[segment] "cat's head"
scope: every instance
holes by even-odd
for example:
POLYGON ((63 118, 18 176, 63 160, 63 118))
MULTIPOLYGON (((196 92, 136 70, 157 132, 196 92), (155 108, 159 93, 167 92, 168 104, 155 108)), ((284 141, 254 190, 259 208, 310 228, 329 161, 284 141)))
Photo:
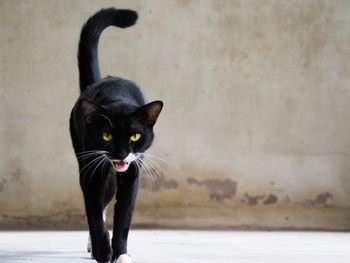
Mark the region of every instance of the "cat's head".
POLYGON ((153 128, 162 109, 163 105, 162 101, 154 101, 143 106, 139 107, 131 106, 127 104, 116 107, 105 105, 100 105, 92 101, 84 99, 80 101, 80 108, 86 122, 86 126, 84 138, 85 150, 97 150, 103 152, 108 157, 116 171, 121 172, 126 171, 131 163, 136 160, 139 155, 147 150, 151 145, 154 137, 153 128))

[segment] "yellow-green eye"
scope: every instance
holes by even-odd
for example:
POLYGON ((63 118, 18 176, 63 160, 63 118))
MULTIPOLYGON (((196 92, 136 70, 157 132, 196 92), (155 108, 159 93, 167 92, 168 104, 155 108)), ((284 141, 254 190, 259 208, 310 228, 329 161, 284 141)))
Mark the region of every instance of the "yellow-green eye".
POLYGON ((106 141, 110 141, 114 138, 113 137, 110 133, 104 132, 103 135, 103 139, 106 141))
POLYGON ((141 136, 139 133, 135 133, 137 134, 134 134, 130 137, 131 141, 135 142, 139 140, 141 136))

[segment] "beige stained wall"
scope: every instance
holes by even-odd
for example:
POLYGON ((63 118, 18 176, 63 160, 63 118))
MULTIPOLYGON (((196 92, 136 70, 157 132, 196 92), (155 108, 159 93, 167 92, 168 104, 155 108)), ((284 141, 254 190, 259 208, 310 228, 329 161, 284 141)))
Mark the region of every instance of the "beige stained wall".
POLYGON ((350 1, 234 1, 228 0, 208 1, 86 1, 0 0, 0 228, 80 228, 86 226, 82 197, 78 182, 78 170, 71 144, 68 128, 69 113, 78 96, 77 45, 81 26, 90 15, 101 8, 112 6, 137 10, 140 17, 136 26, 125 30, 110 27, 102 34, 99 50, 102 75, 114 75, 133 80, 140 84, 150 100, 162 99, 166 105, 155 128, 156 139, 150 153, 171 162, 156 160, 159 166, 153 183, 143 174, 133 226, 264 229, 316 229, 331 230, 350 229, 350 1))

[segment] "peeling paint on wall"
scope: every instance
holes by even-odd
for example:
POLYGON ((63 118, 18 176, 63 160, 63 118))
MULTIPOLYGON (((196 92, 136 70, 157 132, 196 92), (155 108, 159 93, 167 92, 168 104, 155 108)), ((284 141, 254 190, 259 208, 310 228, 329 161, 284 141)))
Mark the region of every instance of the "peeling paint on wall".
POLYGON ((249 206, 250 205, 257 205, 259 200, 265 198, 266 195, 260 195, 252 196, 247 193, 244 193, 244 197, 247 198, 242 200, 243 202, 247 202, 249 206))
POLYGON ((305 207, 320 206, 326 207, 330 207, 332 206, 329 202, 333 199, 333 195, 331 193, 327 192, 324 192, 319 194, 313 199, 306 199, 305 201, 301 202, 296 202, 297 205, 300 205, 305 207))
POLYGON ((276 195, 272 194, 269 194, 266 200, 264 200, 263 204, 267 205, 277 203, 278 199, 276 195))
POLYGON ((221 180, 213 179, 208 179, 200 181, 194 178, 191 177, 187 179, 188 184, 195 184, 199 186, 203 186, 208 190, 210 199, 220 203, 224 201, 225 199, 229 199, 233 196, 234 196, 236 192, 237 184, 236 182, 230 179, 221 180))
POLYGON ((152 178, 152 179, 146 177, 148 176, 141 176, 140 184, 140 188, 155 192, 156 192, 162 189, 176 189, 178 186, 178 182, 172 179, 168 180, 167 180, 163 177, 152 178))

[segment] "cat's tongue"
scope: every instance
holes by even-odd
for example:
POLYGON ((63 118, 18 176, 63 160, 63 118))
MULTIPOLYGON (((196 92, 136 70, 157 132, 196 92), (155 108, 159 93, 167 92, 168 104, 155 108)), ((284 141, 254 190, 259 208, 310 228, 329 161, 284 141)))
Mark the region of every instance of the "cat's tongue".
POLYGON ((126 168, 127 164, 127 162, 121 161, 115 161, 113 162, 114 164, 116 169, 119 170, 124 170, 126 168))

